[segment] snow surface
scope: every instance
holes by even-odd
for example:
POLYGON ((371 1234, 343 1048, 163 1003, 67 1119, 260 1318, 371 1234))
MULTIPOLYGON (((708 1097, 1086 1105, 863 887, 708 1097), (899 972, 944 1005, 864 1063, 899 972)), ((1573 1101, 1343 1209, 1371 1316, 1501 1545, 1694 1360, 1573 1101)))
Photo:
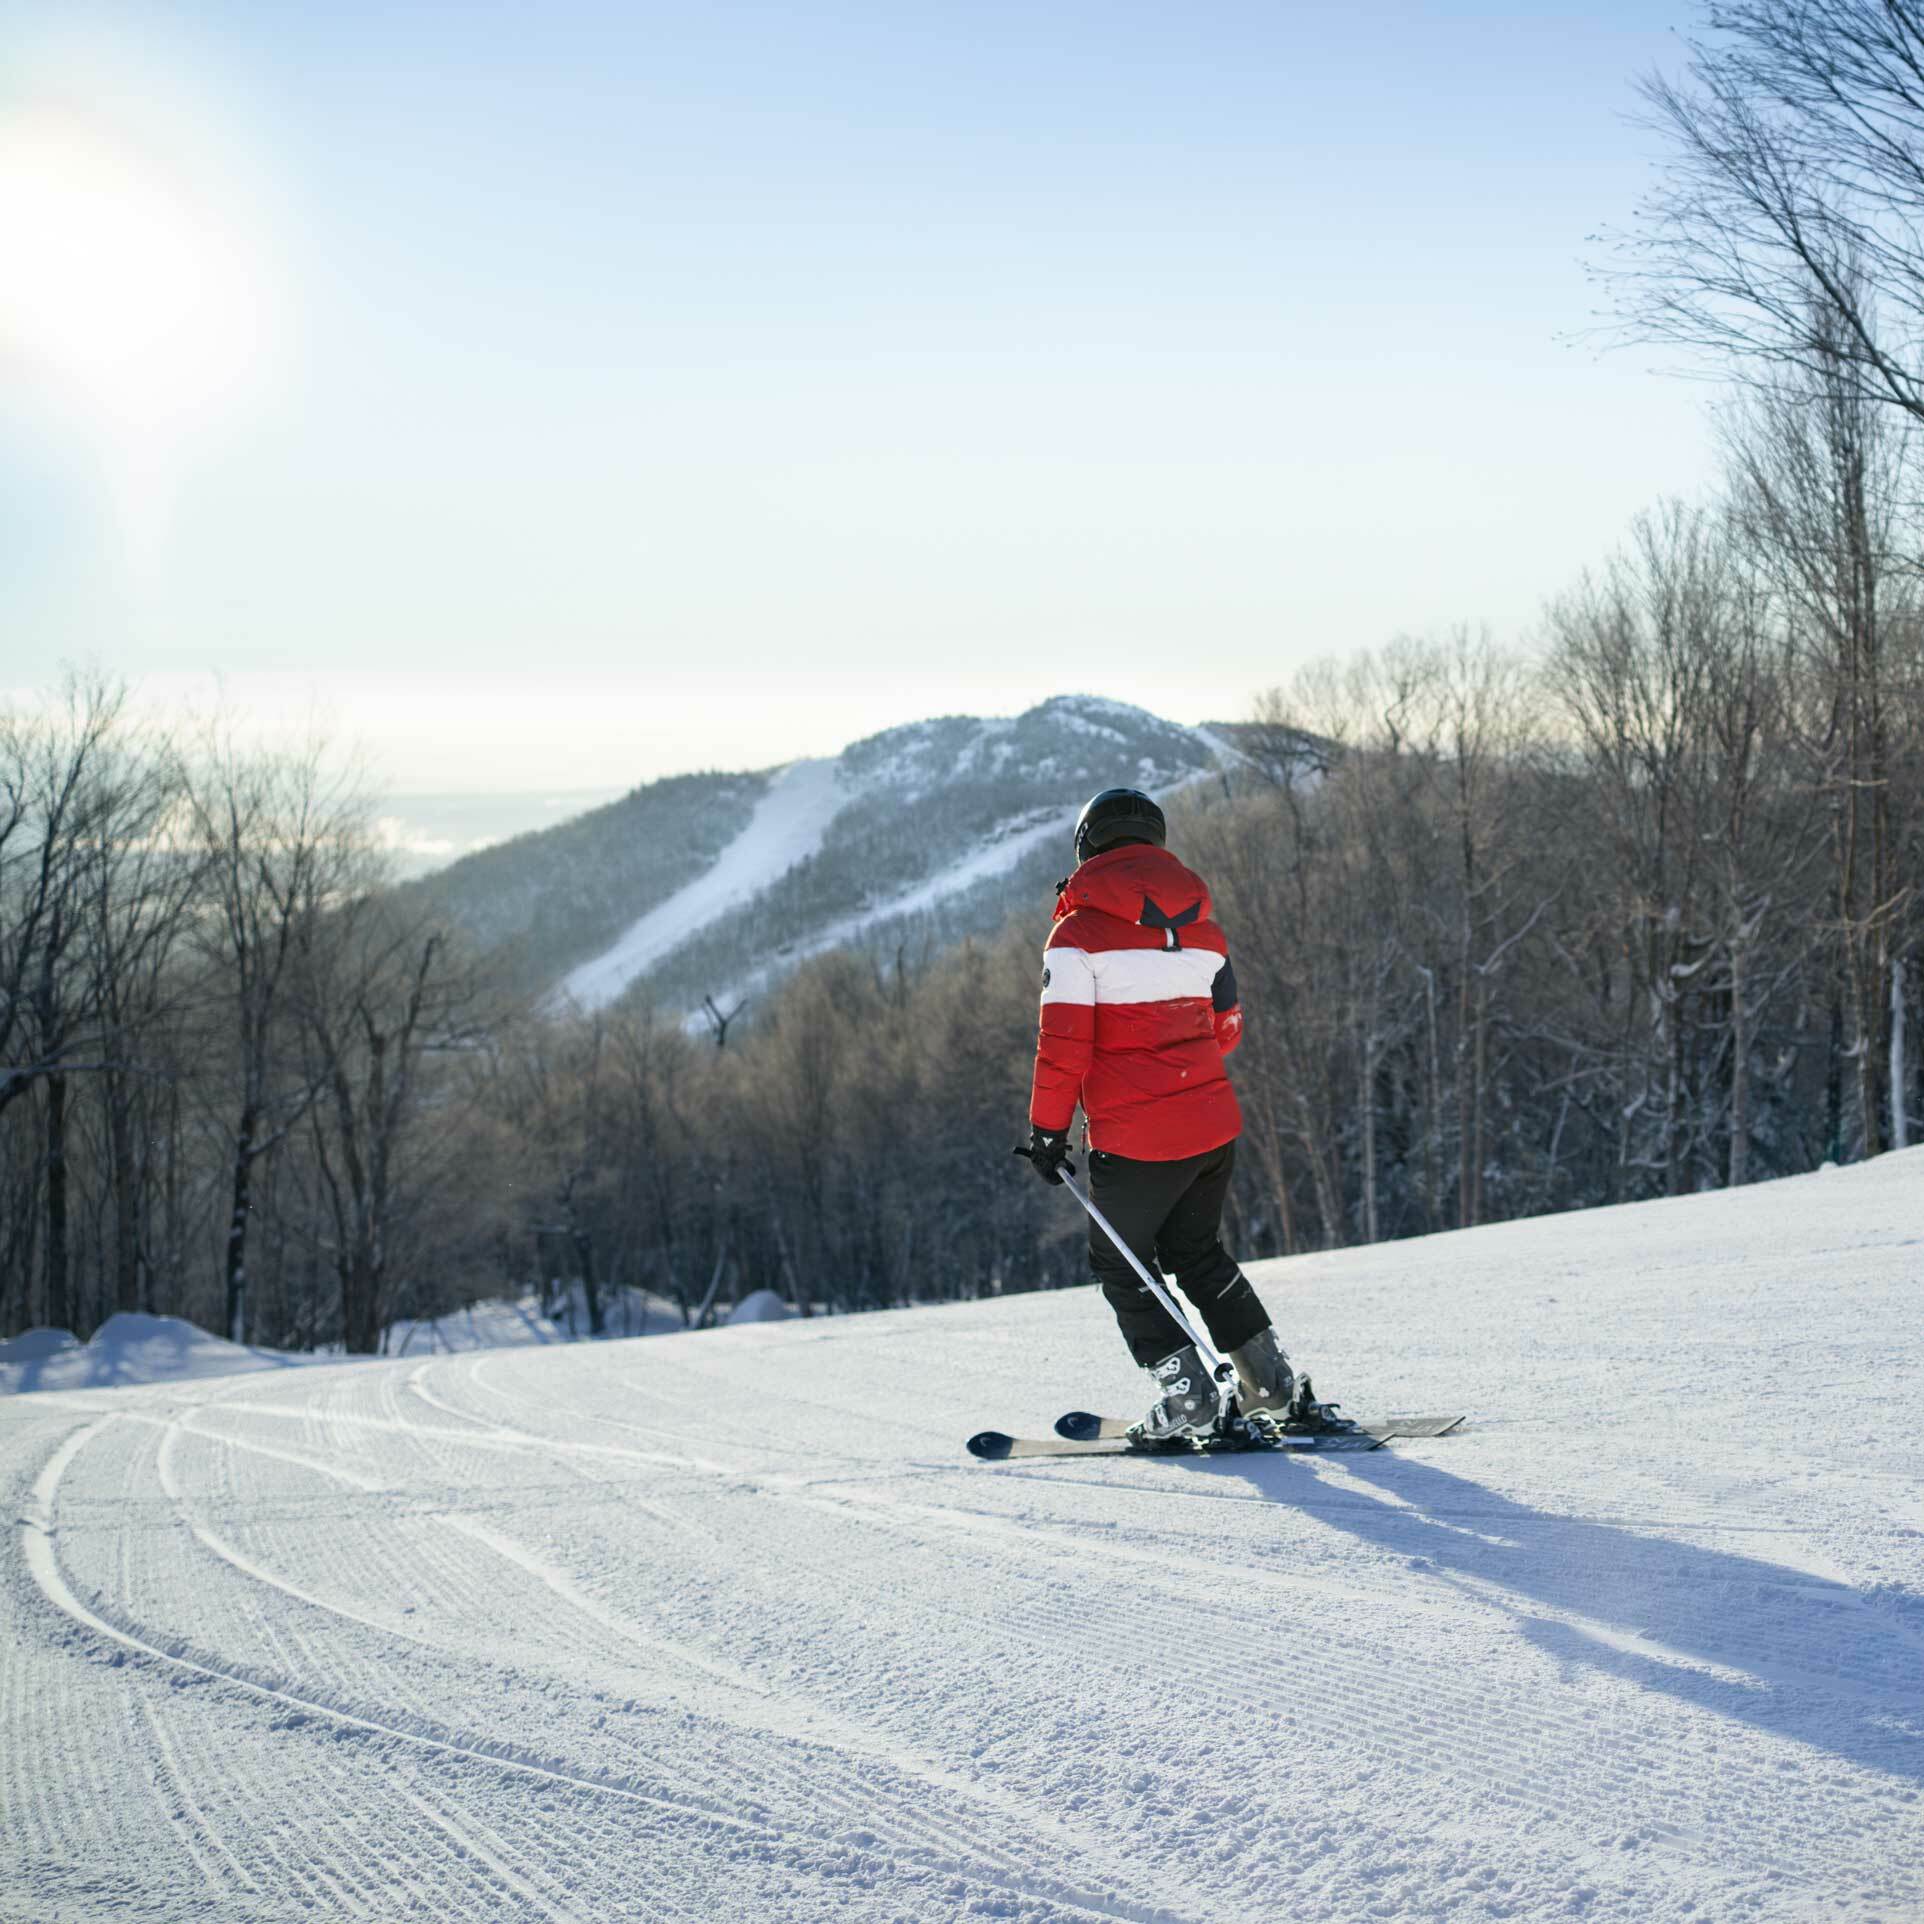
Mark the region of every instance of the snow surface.
POLYGON ((773 779, 746 826, 701 875, 642 915, 603 953, 573 970, 556 990, 556 997, 590 1013, 610 1005, 655 962, 703 927, 742 904, 820 848, 829 826, 848 798, 839 781, 837 761, 825 758, 792 762, 773 779))
POLYGON ((1361 1414, 1469 1409, 1467 1433, 1365 1456, 972 1463, 960 1441, 983 1423, 1038 1432, 1067 1404, 1132 1411, 1144 1394, 1093 1291, 666 1337, 324 1367, 1 1403, 0 1917, 42 1924, 121 1919, 804 1920, 1597 1920, 1633 1924, 1916 1919, 1924 1908, 1924 1345, 1924 1150, 1790 1182, 1259 1266, 1256 1275, 1298 1360, 1361 1414))

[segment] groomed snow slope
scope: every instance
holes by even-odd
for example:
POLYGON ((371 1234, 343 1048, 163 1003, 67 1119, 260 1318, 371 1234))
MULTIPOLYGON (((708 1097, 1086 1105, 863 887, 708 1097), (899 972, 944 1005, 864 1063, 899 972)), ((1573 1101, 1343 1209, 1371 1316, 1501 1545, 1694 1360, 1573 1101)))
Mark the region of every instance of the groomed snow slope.
POLYGON ((1924 1912, 1923 1151, 1791 1183, 1266 1266, 1259 1280, 1318 1385, 1364 1411, 1470 1409, 1468 1434, 1369 1456, 975 1465, 960 1440, 984 1422, 1035 1431, 1067 1404, 1131 1408, 1141 1392, 1092 1292, 654 1339, 336 1367, 0 1404, 0 1476, 9 1506, 0 1671, 0 1916, 21 1920, 353 1919, 576 1920, 1308 1919, 1889 1920, 1924 1912))

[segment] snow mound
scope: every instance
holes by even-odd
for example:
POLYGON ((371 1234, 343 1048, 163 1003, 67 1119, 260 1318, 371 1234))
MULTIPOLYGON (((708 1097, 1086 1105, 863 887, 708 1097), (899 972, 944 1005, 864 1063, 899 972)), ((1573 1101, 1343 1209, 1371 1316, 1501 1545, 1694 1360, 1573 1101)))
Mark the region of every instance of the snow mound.
POLYGON ((79 1348, 78 1341, 69 1330, 37 1327, 23 1332, 18 1336, 0 1342, 0 1368, 10 1365, 43 1360, 50 1356, 79 1348))
POLYGON ((516 1301, 492 1300, 478 1302, 436 1318, 400 1319, 388 1326, 386 1354, 424 1356, 536 1344, 562 1343, 568 1340, 564 1331, 539 1309, 537 1298, 530 1294, 516 1301))
MULTIPOLYGON (((600 1300, 604 1339, 663 1334, 684 1329, 685 1320, 678 1304, 656 1293, 631 1286, 601 1289, 600 1300)), ((551 1294, 546 1301, 533 1297, 524 1298, 524 1303, 541 1308, 568 1341, 589 1339, 590 1321, 585 1289, 578 1280, 551 1294)))
MULTIPOLYGON (((514 1300, 489 1298, 434 1318, 403 1318, 389 1324, 384 1354, 417 1356, 588 1340, 590 1321, 583 1287, 576 1282, 548 1298, 531 1291, 514 1300)), ((603 1339, 664 1334, 684 1327, 678 1306, 650 1292, 628 1287, 601 1292, 603 1339)))
POLYGON ((104 1322, 83 1348, 65 1331, 32 1331, 0 1348, 0 1395, 57 1390, 90 1390, 286 1368, 330 1359, 238 1345, 212 1335, 184 1319, 121 1311, 104 1322), (37 1353, 19 1354, 19 1346, 40 1339, 43 1345, 37 1353))
MULTIPOLYGON (((234 1344, 179 1318, 123 1312, 108 1319, 85 1347, 65 1330, 34 1329, 0 1343, 0 1396, 48 1391, 91 1390, 347 1361, 337 1346, 307 1354, 234 1344)), ((421 1357, 484 1350, 566 1344, 587 1338, 588 1318, 579 1284, 546 1309, 539 1295, 482 1301, 436 1318, 400 1318, 387 1327, 384 1355, 421 1357)), ((684 1327, 679 1307, 644 1291, 624 1289, 605 1292, 602 1303, 605 1339, 664 1334, 684 1327)))
POLYGON ((777 1322, 790 1320, 793 1313, 777 1292, 764 1288, 753 1291, 734 1307, 727 1319, 729 1325, 777 1322))

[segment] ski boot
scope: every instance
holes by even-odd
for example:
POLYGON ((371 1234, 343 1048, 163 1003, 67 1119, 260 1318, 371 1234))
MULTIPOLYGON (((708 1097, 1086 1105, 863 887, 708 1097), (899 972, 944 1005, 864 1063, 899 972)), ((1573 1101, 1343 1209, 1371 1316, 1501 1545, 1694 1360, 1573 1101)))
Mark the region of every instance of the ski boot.
POLYGON ((1217 1389, 1197 1349, 1191 1344, 1170 1355, 1149 1370, 1161 1393, 1158 1403, 1128 1432, 1130 1442, 1144 1448, 1178 1447, 1204 1439, 1214 1431, 1221 1410, 1217 1389))
POLYGON ((1272 1328, 1266 1328, 1229 1354, 1237 1375, 1238 1409, 1244 1418, 1265 1418, 1278 1423, 1288 1420, 1296 1397, 1296 1379, 1289 1361, 1272 1328))

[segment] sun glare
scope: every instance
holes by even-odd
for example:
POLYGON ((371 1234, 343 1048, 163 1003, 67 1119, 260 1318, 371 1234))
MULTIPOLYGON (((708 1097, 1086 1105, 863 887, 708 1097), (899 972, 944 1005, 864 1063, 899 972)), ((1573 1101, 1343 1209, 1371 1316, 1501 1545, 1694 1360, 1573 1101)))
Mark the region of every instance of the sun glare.
POLYGON ((150 154, 74 112, 41 107, 0 115, 0 350, 37 397, 83 416, 118 471, 154 482, 177 458, 184 438, 229 416, 257 386, 267 364, 272 320, 265 281, 243 227, 150 154))

